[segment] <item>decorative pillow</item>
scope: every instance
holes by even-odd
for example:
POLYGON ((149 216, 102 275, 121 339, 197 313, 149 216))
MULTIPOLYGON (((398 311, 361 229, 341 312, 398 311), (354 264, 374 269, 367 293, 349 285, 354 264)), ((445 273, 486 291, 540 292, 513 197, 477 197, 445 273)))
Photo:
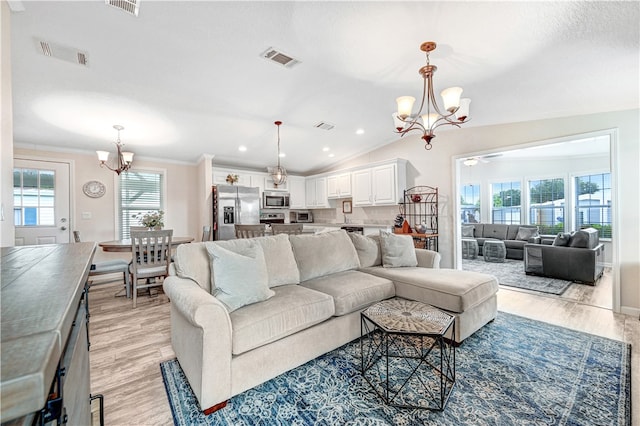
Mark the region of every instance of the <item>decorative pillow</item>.
POLYGON ((268 286, 268 275, 262 246, 252 241, 250 245, 243 248, 242 253, 237 253, 226 249, 217 244, 212 244, 207 246, 212 265, 212 272, 215 288, 213 295, 219 300, 224 303, 230 312, 246 305, 266 300, 276 294, 268 286))
POLYGON ((578 248, 589 248, 589 235, 584 232, 580 231, 575 231, 571 233, 571 237, 568 246, 578 248))
POLYGON ((519 227, 518 232, 515 239, 518 240, 527 241, 531 238, 538 236, 538 230, 536 226, 536 228, 524 227, 519 227))
POLYGON ((475 227, 472 225, 462 225, 462 238, 472 238, 474 237, 474 233, 475 227))
POLYGON ((378 236, 373 236, 371 237, 362 235, 358 233, 353 232, 348 234, 357 252, 361 267, 378 266, 382 264, 380 243, 378 236))
POLYGON ((384 268, 401 267, 413 267, 417 266, 417 259, 414 246, 413 239, 410 235, 399 235, 380 230, 380 243, 382 256, 382 264, 384 268))
POLYGON ((556 237, 555 237, 552 245, 555 246, 568 246, 571 235, 570 233, 564 233, 560 232, 562 233, 558 233, 556 237))

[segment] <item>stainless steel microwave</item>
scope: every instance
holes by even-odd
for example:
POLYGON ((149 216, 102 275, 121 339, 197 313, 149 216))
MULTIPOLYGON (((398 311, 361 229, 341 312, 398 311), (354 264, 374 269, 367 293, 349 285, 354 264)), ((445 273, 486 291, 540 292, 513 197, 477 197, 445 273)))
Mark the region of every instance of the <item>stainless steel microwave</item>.
POLYGON ((288 209, 290 204, 289 203, 289 192, 273 191, 263 191, 263 198, 262 209, 288 209))
POLYGON ((313 221, 313 217, 311 212, 309 211, 290 211, 290 222, 293 223, 312 223, 313 221))

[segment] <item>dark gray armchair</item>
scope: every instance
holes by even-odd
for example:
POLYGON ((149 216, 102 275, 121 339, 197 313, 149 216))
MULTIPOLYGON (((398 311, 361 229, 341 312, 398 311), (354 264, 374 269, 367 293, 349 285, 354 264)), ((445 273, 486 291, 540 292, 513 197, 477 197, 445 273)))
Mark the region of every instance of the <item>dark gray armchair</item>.
POLYGON ((588 228, 571 234, 560 234, 554 241, 554 245, 532 244, 525 244, 524 249, 525 273, 550 277, 595 285, 602 274, 604 269, 604 245, 599 243, 597 230, 588 228))

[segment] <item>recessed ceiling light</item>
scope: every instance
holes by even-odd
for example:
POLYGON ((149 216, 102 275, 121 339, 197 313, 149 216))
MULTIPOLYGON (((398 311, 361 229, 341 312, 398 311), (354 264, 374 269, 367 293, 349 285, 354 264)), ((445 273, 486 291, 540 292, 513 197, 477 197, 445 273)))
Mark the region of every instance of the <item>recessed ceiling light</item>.
POLYGON ((247 147, 245 146, 239 146, 238 149, 239 151, 243 152, 247 151, 247 147))
POLYGON ((362 128, 358 129, 357 129, 355 133, 358 135, 361 135, 365 133, 364 129, 360 129, 362 128))
POLYGON ((328 147, 323 147, 322 151, 325 152, 327 152, 331 149, 328 147))
POLYGON ((335 155, 332 153, 328 155, 329 158, 333 158, 335 155))
POLYGON ((279 157, 283 158, 286 157, 286 153, 282 152, 280 154, 279 152, 279 157))

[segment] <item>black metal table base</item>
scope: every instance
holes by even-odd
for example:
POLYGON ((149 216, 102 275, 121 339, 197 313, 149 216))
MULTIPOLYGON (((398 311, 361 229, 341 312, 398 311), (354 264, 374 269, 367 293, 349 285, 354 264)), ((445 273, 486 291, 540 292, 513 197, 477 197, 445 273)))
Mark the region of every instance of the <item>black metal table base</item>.
POLYGON ((386 404, 401 408, 416 408, 443 411, 455 384, 455 347, 452 342, 455 335, 455 322, 453 322, 442 335, 424 335, 412 333, 390 332, 382 329, 364 316, 361 316, 361 374, 386 404))

